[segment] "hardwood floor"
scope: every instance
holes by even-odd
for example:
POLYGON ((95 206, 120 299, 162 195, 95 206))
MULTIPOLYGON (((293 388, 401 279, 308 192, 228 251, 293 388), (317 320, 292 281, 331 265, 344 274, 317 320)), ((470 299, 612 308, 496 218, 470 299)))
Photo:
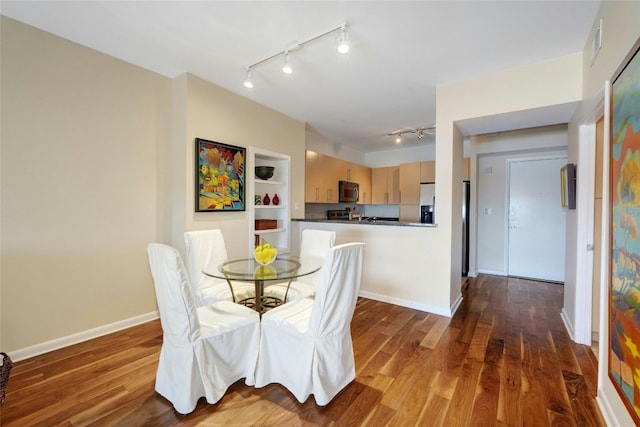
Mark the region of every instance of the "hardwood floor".
POLYGON ((241 381, 234 384, 220 402, 211 406, 201 399, 195 411, 186 417, 176 414, 168 402, 154 392, 154 379, 162 337, 159 321, 154 321, 90 341, 16 363, 10 377, 0 419, 1 426, 136 426, 255 425, 416 426, 605 426, 595 401, 597 365, 589 347, 575 344, 569 339, 560 317, 563 289, 561 285, 510 278, 481 275, 469 280, 463 303, 454 317, 449 318, 366 299, 359 299, 352 324, 357 372, 356 379, 326 407, 317 407, 312 397, 301 405, 281 386, 273 385, 260 389, 245 386, 241 381))

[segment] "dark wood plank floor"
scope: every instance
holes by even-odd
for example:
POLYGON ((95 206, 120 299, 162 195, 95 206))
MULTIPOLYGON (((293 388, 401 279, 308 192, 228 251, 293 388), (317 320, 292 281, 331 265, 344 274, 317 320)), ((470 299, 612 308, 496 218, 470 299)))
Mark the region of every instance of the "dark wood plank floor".
POLYGON ((317 407, 312 397, 301 405, 281 386, 273 385, 260 389, 247 387, 240 381, 233 385, 222 400, 213 406, 201 399, 194 413, 187 416, 176 415, 169 403, 154 392, 154 379, 162 337, 159 321, 154 321, 100 338, 16 363, 12 371, 0 417, 1 426, 147 426, 244 425, 393 426, 603 426, 604 422, 595 402, 597 363, 589 347, 575 344, 569 339, 560 317, 563 289, 562 285, 509 278, 482 275, 469 281, 463 304, 452 319, 371 300, 359 299, 352 324, 357 372, 356 379, 326 407, 317 407))

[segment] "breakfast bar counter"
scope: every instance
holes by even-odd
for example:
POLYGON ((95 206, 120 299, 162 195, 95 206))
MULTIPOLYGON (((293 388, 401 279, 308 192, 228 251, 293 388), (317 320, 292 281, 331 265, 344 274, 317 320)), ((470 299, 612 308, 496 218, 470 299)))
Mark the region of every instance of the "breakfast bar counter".
POLYGON ((395 220, 378 219, 374 218, 357 219, 347 220, 337 219, 318 218, 292 219, 292 221, 310 222, 317 223, 343 224, 356 225, 388 226, 419 227, 432 228, 437 227, 437 224, 429 224, 417 222, 406 222, 395 220))
POLYGON ((441 249, 433 243, 437 240, 437 234, 446 231, 436 225, 395 221, 385 221, 309 219, 291 219, 291 243, 295 254, 295 247, 303 230, 308 229, 330 230, 336 232, 336 245, 351 242, 365 242, 363 269, 360 296, 446 316, 451 316, 462 300, 456 296, 452 297, 450 291, 452 276, 437 276, 438 266, 446 262, 441 249))

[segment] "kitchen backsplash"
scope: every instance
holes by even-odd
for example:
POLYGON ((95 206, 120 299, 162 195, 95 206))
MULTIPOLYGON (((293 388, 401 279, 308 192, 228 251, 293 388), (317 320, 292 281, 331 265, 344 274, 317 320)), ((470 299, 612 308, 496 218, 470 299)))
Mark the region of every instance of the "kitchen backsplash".
POLYGON ((356 207, 356 212, 366 217, 376 216, 379 217, 388 217, 399 218, 399 205, 358 205, 345 203, 335 204, 329 204, 307 203, 305 206, 305 214, 307 219, 326 219, 327 210, 338 210, 345 209, 348 207, 356 207))

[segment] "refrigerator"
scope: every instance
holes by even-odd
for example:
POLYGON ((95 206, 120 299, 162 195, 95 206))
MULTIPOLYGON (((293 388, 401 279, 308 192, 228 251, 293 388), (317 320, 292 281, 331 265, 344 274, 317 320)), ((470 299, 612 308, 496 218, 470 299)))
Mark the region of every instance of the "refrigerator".
MULTIPOLYGON (((462 275, 467 277, 469 270, 469 215, 470 193, 470 181, 463 181, 462 202, 462 275)), ((420 214, 421 222, 431 223, 436 211, 435 194, 435 183, 421 183, 420 188, 420 214)))
POLYGON ((420 208, 419 217, 421 223, 434 224, 435 206, 435 183, 420 183, 420 208))

